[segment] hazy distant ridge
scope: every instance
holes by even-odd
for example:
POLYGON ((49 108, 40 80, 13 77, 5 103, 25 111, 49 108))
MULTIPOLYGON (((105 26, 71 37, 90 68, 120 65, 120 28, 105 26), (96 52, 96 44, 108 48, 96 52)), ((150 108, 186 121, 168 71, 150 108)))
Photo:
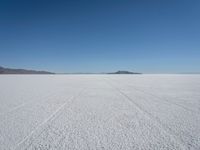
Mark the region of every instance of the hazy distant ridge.
POLYGON ((53 74, 55 73, 44 71, 39 71, 33 70, 19 69, 5 68, 0 66, 0 74, 53 74))
POLYGON ((133 72, 127 71, 116 71, 118 72, 108 73, 109 74, 142 74, 140 73, 133 72))

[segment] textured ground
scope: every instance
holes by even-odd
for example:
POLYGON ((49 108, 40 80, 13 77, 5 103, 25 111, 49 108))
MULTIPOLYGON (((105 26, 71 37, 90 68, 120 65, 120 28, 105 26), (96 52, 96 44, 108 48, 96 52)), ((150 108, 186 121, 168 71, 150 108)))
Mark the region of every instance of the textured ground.
POLYGON ((2 75, 0 78, 0 149, 3 150, 15 149, 19 150, 28 149, 61 149, 86 150, 101 149, 114 150, 127 149, 131 150, 146 149, 159 150, 163 149, 168 150, 200 149, 200 75, 2 75))

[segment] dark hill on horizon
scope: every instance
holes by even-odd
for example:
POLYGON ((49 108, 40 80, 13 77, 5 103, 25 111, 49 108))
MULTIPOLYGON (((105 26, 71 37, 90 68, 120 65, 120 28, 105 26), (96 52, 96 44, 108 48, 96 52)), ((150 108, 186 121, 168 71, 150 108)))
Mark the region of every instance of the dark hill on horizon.
POLYGON ((139 73, 127 71, 116 71, 118 72, 108 73, 109 74, 141 74, 143 73, 139 73))
POLYGON ((45 71, 39 71, 33 70, 19 69, 5 68, 1 66, 0 67, 0 74, 56 74, 51 72, 45 71))

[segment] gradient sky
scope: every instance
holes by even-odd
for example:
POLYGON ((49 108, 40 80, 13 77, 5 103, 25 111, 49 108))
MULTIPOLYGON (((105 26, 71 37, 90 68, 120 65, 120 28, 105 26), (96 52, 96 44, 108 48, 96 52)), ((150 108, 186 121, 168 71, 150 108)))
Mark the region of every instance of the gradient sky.
POLYGON ((22 68, 42 70, 47 70, 57 72, 107 72, 119 70, 127 70, 148 73, 169 73, 192 72, 200 72, 200 0, 64 0, 0 0, 0 66, 16 68, 22 68))

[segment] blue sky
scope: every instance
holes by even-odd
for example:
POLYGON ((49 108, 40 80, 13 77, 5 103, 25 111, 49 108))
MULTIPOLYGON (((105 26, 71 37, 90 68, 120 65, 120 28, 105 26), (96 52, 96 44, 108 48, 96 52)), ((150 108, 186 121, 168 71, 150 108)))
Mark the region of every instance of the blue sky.
POLYGON ((127 70, 148 73, 169 73, 192 72, 200 72, 200 0, 95 0, 73 0, 69 1, 65 0, 0 0, 0 65, 7 67, 46 70, 57 72, 107 72, 119 70, 127 70))

